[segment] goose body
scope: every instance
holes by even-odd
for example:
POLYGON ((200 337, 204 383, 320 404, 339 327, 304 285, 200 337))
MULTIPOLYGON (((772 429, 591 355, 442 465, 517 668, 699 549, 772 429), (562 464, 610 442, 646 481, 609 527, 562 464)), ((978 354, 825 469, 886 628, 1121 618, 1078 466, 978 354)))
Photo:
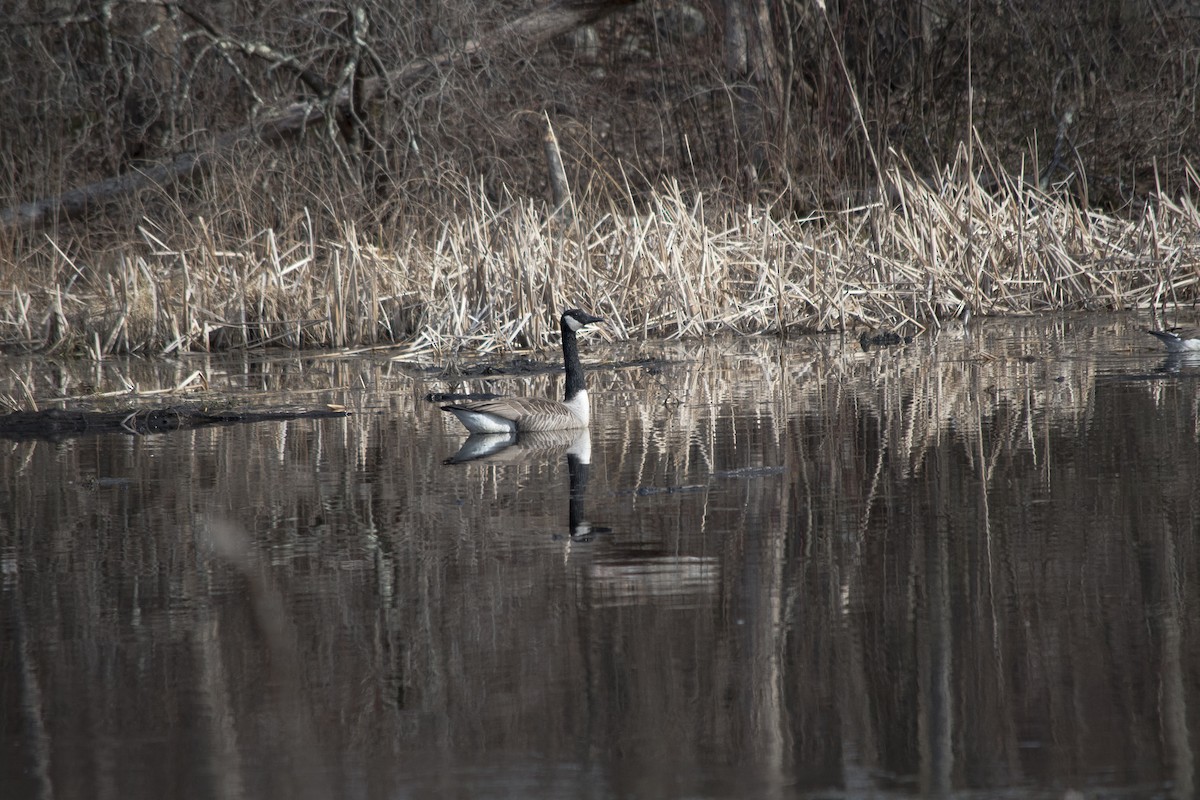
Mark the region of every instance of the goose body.
POLYGON ((588 325, 604 321, 579 309, 568 309, 561 314, 560 323, 566 380, 564 401, 540 398, 507 397, 442 406, 442 410, 453 413, 469 432, 486 434, 567 430, 587 427, 590 420, 590 407, 581 363, 579 358, 576 332, 588 325))
POLYGON ((1200 328, 1188 327, 1177 327, 1164 330, 1149 330, 1148 333, 1163 341, 1169 352, 1191 352, 1200 351, 1200 328))

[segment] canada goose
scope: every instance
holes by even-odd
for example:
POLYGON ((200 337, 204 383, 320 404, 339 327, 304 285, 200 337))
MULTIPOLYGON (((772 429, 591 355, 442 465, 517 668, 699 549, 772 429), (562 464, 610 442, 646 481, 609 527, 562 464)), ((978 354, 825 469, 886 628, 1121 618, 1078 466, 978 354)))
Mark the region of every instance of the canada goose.
POLYGON ((589 421, 589 402, 578 351, 576 332, 588 325, 605 321, 579 309, 568 309, 561 315, 560 322, 566 380, 564 401, 557 401, 546 398, 507 397, 442 406, 442 410, 453 413, 471 433, 498 433, 563 430, 588 427, 589 421))
POLYGON ((1177 327, 1164 330, 1151 330, 1147 332, 1163 341, 1169 352, 1175 353, 1179 352, 1200 351, 1200 328, 1190 327, 1177 327))

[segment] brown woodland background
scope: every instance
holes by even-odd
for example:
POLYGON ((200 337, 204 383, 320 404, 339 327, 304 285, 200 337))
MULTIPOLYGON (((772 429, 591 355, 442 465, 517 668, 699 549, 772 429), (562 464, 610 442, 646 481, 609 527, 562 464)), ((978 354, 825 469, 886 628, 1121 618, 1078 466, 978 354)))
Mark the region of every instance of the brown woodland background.
MULTIPOLYGON (((1076 195, 1110 210, 1127 206, 1151 189, 1181 185, 1187 162, 1195 157, 1200 23, 1193 4, 1102 0, 1082 3, 968 2, 815 2, 567 3, 558 7, 589 6, 601 19, 529 50, 503 40, 355 109, 354 119, 309 128, 301 145, 279 149, 246 144, 227 153, 205 189, 187 185, 139 196, 138 215, 203 214, 220 226, 268 222, 285 227, 301 205, 326 207, 331 216, 391 223, 399 216, 438 214, 453 206, 460 177, 496 197, 549 196, 541 139, 547 118, 558 136, 572 189, 637 203, 637 192, 670 180, 744 199, 758 196, 799 209, 837 204, 876 184, 876 165, 901 155, 929 174, 950 161, 973 127, 994 168, 1067 185, 1076 195), (267 219, 248 221, 233 209, 262 199, 267 219)), ((15 2, 0 27, 0 194, 16 205, 202 149, 216 137, 299 99, 319 107, 335 93, 419 59, 454 53, 536 8, 524 2, 362 3, 259 2, 159 3, 107 0, 100 2, 15 2)), ((107 218, 117 229, 128 225, 130 209, 107 218)))

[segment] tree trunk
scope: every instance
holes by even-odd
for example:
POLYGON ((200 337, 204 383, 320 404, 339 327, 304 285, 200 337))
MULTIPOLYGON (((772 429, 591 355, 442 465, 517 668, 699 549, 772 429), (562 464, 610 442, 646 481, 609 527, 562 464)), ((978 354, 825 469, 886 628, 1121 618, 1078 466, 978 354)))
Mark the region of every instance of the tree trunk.
POLYGON ((735 120, 739 137, 739 151, 745 158, 740 170, 749 190, 779 169, 783 159, 781 135, 783 107, 782 74, 772 35, 770 16, 766 0, 725 0, 725 58, 727 73, 735 99, 735 120))

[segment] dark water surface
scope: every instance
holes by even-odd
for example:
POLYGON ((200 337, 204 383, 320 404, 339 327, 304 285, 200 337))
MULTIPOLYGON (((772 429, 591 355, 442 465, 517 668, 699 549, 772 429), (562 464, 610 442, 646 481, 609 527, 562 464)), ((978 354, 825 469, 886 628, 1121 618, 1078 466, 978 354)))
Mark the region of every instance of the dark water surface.
POLYGON ((4 369, 40 399, 122 387, 172 387, 202 369, 213 391, 267 404, 341 402, 355 413, 344 419, 234 426, 140 437, 117 435, 0 444, 0 798, 824 797, 1193 797, 1200 684, 1200 365, 1167 361, 1138 318, 1088 318, 987 322, 968 336, 924 335, 909 346, 864 353, 856 341, 824 337, 607 346, 594 336, 582 346, 589 371, 594 407, 591 437, 525 440, 484 460, 444 465, 466 439, 453 419, 422 400, 427 391, 559 392, 558 376, 452 384, 375 357, 107 363, 83 368, 10 360, 4 369))

